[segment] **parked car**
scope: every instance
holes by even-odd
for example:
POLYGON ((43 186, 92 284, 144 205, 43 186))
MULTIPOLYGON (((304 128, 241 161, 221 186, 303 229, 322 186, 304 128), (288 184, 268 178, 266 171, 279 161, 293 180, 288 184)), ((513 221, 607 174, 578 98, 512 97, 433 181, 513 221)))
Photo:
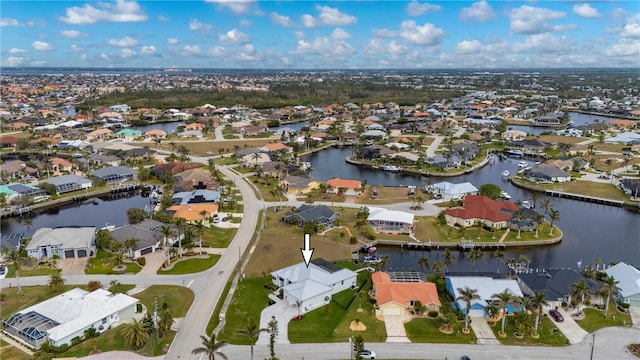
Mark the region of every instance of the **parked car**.
POLYGON ((228 218, 226 217, 224 217, 220 220, 223 222, 229 221, 228 220, 228 218))
POLYGON ((216 224, 220 222, 220 218, 216 216, 215 218, 214 216, 214 221, 212 221, 216 224))
POLYGON ((376 358, 376 354, 374 351, 368 350, 362 350, 360 353, 360 357, 364 359, 374 359, 376 358))
POLYGON ((562 315, 559 311, 553 309, 549 311, 549 315, 557 322, 563 322, 564 319, 562 315))
POLYGON ((462 355, 464 356, 461 356, 460 360, 470 360, 470 357, 466 355, 462 355))

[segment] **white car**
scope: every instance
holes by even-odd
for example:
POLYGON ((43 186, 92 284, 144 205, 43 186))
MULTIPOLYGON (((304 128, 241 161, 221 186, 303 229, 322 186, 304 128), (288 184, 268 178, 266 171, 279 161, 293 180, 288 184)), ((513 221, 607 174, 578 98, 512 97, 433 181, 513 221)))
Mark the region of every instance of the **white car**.
POLYGON ((360 357, 364 359, 374 359, 376 358, 376 354, 374 351, 368 350, 362 350, 360 353, 360 357))

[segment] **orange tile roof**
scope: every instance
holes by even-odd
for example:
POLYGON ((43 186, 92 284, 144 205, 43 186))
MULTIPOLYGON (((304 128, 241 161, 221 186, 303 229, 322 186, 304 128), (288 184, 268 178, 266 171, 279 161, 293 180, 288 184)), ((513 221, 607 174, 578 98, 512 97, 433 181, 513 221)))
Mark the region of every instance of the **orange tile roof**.
POLYGON ((379 307, 390 302, 394 302, 404 306, 409 306, 409 301, 414 301, 419 300, 423 305, 434 304, 438 306, 441 305, 435 284, 430 282, 392 282, 388 273, 380 272, 375 272, 372 276, 372 280, 375 288, 376 300, 379 307))
POLYGON ((445 211, 446 214, 455 217, 463 219, 480 219, 489 220, 493 222, 507 221, 512 218, 514 212, 518 210, 518 206, 514 203, 504 201, 494 200, 488 197, 479 195, 469 195, 465 197, 463 207, 449 209, 445 211))
POLYGON ((199 213, 203 210, 207 211, 207 215, 210 216, 214 213, 217 213, 218 205, 213 203, 194 203, 196 204, 174 205, 166 209, 170 211, 175 211, 173 218, 182 218, 187 221, 193 221, 204 220, 206 216, 204 216, 199 213))
POLYGON ((278 143, 269 143, 264 145, 264 147, 270 151, 276 151, 286 149, 290 149, 290 147, 280 142, 278 143))
POLYGON ((361 181, 357 180, 352 180, 337 178, 333 178, 329 180, 326 183, 336 189, 338 188, 357 189, 361 187, 361 181))

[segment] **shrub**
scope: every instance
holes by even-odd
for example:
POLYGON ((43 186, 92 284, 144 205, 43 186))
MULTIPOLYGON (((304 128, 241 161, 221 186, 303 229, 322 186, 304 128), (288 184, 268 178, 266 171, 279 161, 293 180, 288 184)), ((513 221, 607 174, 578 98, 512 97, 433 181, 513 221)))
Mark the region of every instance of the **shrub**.
POLYGON ((434 318, 438 316, 439 315, 438 311, 431 310, 433 311, 429 311, 428 314, 429 317, 434 318))
POLYGON ((72 337, 71 342, 72 346, 74 346, 79 344, 83 341, 81 337, 79 336, 77 336, 73 338, 72 337))
POLYGON ((91 292, 96 290, 102 288, 102 285, 100 281, 98 281, 92 280, 94 281, 89 281, 88 286, 88 291, 91 292))
POLYGON ((95 328, 92 327, 84 331, 84 338, 87 339, 89 339, 98 336, 99 334, 95 328))
POLYGON ((357 238, 353 236, 351 238, 350 236, 349 243, 352 244, 356 244, 357 242, 357 238))
POLYGON ((622 306, 624 309, 629 309, 630 305, 629 303, 623 303, 622 306))
POLYGON ((146 258, 142 257, 140 257, 136 259, 137 262, 140 266, 144 267, 146 263, 146 258))

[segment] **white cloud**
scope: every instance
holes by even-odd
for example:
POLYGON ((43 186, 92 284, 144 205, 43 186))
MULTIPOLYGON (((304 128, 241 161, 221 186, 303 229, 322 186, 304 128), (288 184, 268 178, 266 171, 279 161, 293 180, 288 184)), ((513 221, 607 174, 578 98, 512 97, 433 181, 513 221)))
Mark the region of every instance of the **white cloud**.
POLYGON ((81 52, 85 50, 76 44, 72 44, 71 46, 70 44, 70 49, 74 51, 75 52, 81 52))
POLYGON ((137 54, 135 51, 129 48, 123 48, 122 47, 120 56, 123 58, 135 57, 137 54))
POLYGON ((210 28, 213 27, 209 24, 203 23, 196 19, 191 19, 189 23, 189 29, 193 31, 206 30, 212 29, 210 28))
POLYGON ((426 3, 420 3, 414 0, 407 5, 407 14, 410 16, 418 16, 427 13, 438 12, 442 10, 442 6, 426 3))
POLYGON ((466 8, 462 8, 459 14, 459 19, 464 22, 476 22, 481 23, 495 19, 497 15, 493 10, 491 6, 485 1, 482 1, 473 3, 470 7, 466 8))
POLYGON ((540 34, 534 34, 527 37, 524 41, 513 44, 513 50, 518 53, 522 52, 529 53, 533 52, 538 54, 553 53, 564 53, 571 52, 573 48, 573 43, 563 36, 561 37, 555 37, 548 33, 544 33, 540 34))
POLYGON ((335 26, 341 26, 353 24, 357 23, 357 18, 353 16, 345 14, 341 12, 337 9, 326 6, 317 5, 316 7, 320 12, 319 18, 324 25, 335 26))
POLYGON ((19 54, 28 52, 28 50, 19 48, 12 48, 7 52, 10 54, 19 54))
POLYGON ((42 60, 32 60, 34 61, 30 61, 30 66, 42 66, 46 65, 46 61, 42 60))
POLYGON ((170 22, 171 20, 171 19, 161 14, 157 16, 158 21, 165 23, 170 22))
POLYGON ((54 50, 54 47, 48 43, 39 41, 36 41, 32 43, 32 46, 35 50, 40 51, 50 51, 54 50))
POLYGON ((402 21, 400 36, 401 37, 410 43, 421 46, 435 46, 440 44, 444 35, 444 30, 436 27, 430 23, 426 23, 422 26, 418 26, 413 20, 402 21))
POLYGON ((271 21, 275 23, 285 27, 289 27, 293 26, 293 23, 290 17, 281 15, 273 11, 270 15, 271 21))
POLYGON ((245 44, 250 41, 249 36, 235 29, 232 29, 225 34, 219 35, 219 41, 223 43, 223 44, 232 45, 245 44))
POLYGON ((17 26, 19 26, 19 24, 18 20, 11 18, 1 18, 0 21, 0 27, 17 26))
POLYGON ((297 40, 305 39, 306 38, 306 34, 304 32, 300 31, 294 31, 294 36, 295 36, 297 40))
POLYGON ((140 51, 141 51, 142 54, 149 55, 155 55, 156 53, 156 47, 152 45, 148 45, 150 46, 142 46, 140 51))
POLYGON ((552 28, 548 21, 563 18, 567 15, 563 12, 559 12, 544 8, 538 8, 524 5, 519 8, 512 10, 510 16, 510 26, 512 31, 517 34, 531 34, 542 33, 552 31, 552 28))
POLYGON ((640 41, 629 39, 625 39, 623 38, 611 47, 605 51, 606 54, 613 57, 631 57, 632 63, 637 65, 637 58, 640 57, 640 41))
POLYGON ((395 31, 389 30, 385 28, 381 28, 383 29, 372 29, 372 33, 377 37, 382 38, 392 38, 397 36, 397 32, 395 31))
POLYGON ((220 46, 216 46, 216 47, 211 48, 208 52, 210 55, 219 57, 228 55, 228 53, 225 48, 220 46))
POLYGON ((108 39, 107 43, 112 46, 123 47, 125 48, 134 46, 138 44, 137 40, 134 39, 128 36, 125 36, 119 40, 113 39, 108 39))
POLYGON ((259 61, 263 58, 260 54, 256 52, 252 44, 247 44, 242 47, 240 51, 237 52, 235 58, 240 61, 249 62, 254 62, 259 61))
POLYGON ((391 41, 388 43, 381 39, 371 39, 366 45, 365 49, 368 54, 375 56, 379 58, 383 57, 387 54, 394 58, 401 55, 405 55, 408 51, 407 47, 397 43, 396 41, 391 41))
POLYGON ((252 21, 248 19, 242 19, 239 21, 239 25, 241 26, 248 27, 253 25, 253 21, 252 21))
POLYGON ((61 36, 67 38, 79 38, 88 36, 88 34, 80 32, 81 31, 75 30, 61 30, 60 33, 61 36))
POLYGON ((2 62, 2 66, 11 67, 15 67, 23 65, 25 61, 25 58, 23 57, 9 56, 6 60, 2 62))
POLYGON ((171 45, 175 45, 179 43, 179 40, 176 38, 167 38, 167 44, 171 45))
POLYGON ((312 28, 319 26, 319 23, 317 19, 316 19, 311 15, 307 14, 303 14, 301 17, 302 22, 305 27, 312 28))
POLYGON ((295 52, 299 54, 304 54, 317 55, 330 58, 344 58, 355 53, 357 51, 354 47, 343 41, 332 41, 327 37, 318 37, 312 41, 300 40, 297 42, 297 46, 295 52))
POLYGON ((334 40, 347 40, 352 38, 352 35, 340 28, 337 28, 332 32, 331 37, 334 40))
POLYGON ((104 60, 109 62, 111 61, 111 57, 108 55, 104 53, 101 53, 100 56, 100 58, 104 60))
POLYGON ((200 53, 200 49, 199 46, 195 45, 185 45, 183 48, 183 49, 186 54, 195 55, 200 53))
POLYGON ((587 3, 583 3, 585 4, 578 4, 574 5, 572 9, 574 13, 581 17, 586 18, 597 18, 601 16, 601 14, 599 14, 598 10, 594 8, 589 4, 587 3))
POLYGON ((237 14, 244 14, 248 12, 253 4, 256 3, 256 0, 205 0, 206 2, 218 4, 221 7, 227 7, 233 12, 237 14))
POLYGON ((482 48, 482 44, 480 41, 473 39, 475 40, 465 40, 460 42, 456 45, 455 52, 458 53, 462 54, 479 53, 482 48))
POLYGON ((116 3, 97 2, 95 7, 91 4, 86 4, 82 7, 74 6, 66 9, 66 16, 59 18, 62 22, 72 24, 84 24, 82 25, 93 24, 103 21, 110 22, 142 22, 147 21, 148 17, 142 11, 138 3, 135 1, 116 0, 116 3))
POLYGON ((640 24, 638 23, 627 23, 623 28, 621 34, 623 37, 627 38, 636 39, 640 39, 640 24))

